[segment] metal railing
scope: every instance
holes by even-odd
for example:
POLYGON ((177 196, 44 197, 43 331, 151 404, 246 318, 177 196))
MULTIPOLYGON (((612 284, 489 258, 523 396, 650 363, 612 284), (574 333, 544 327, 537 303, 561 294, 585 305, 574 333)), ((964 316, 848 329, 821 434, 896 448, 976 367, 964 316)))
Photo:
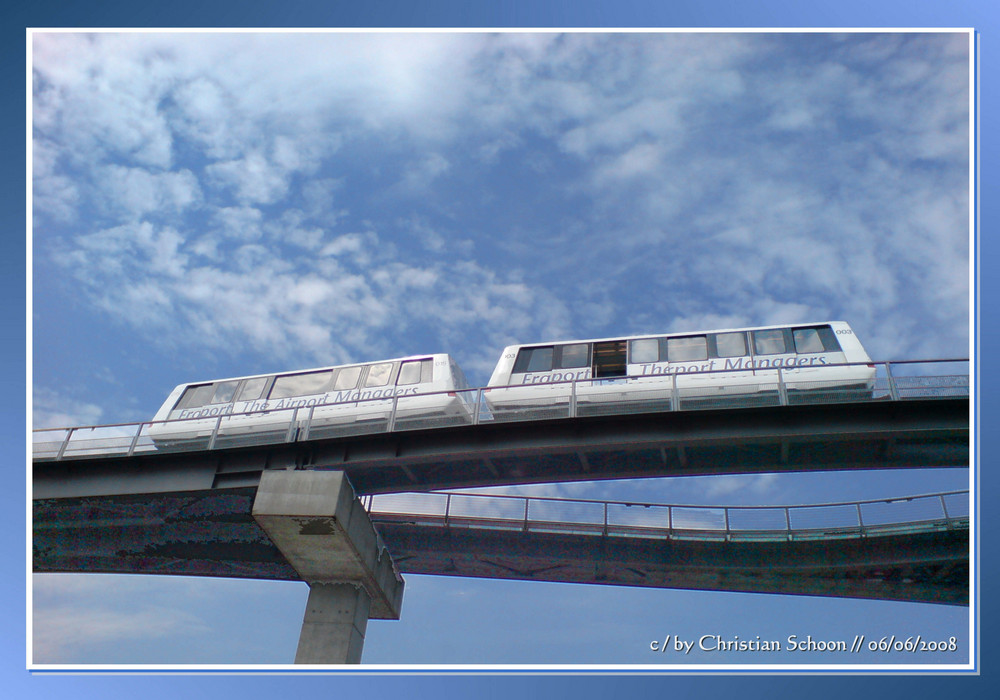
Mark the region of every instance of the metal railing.
POLYGON ((229 447, 286 443, 314 439, 364 435, 487 423, 726 408, 745 408, 830 403, 884 401, 970 396, 967 358, 836 365, 823 366, 823 370, 842 368, 872 368, 868 379, 849 385, 803 374, 812 368, 760 368, 745 370, 728 369, 658 375, 572 380, 337 402, 246 413, 227 413, 220 407, 220 415, 164 421, 32 430, 33 459, 47 461, 100 456, 129 456, 157 451, 202 451, 229 447), (964 363, 965 373, 932 374, 930 370, 964 363), (441 407, 428 410, 428 399, 441 407), (241 417, 247 424, 236 425, 241 417))
POLYGON ((686 540, 735 541, 784 541, 857 538, 969 528, 969 492, 965 490, 887 499, 786 506, 703 506, 444 492, 368 495, 362 499, 373 521, 444 527, 545 533, 686 540))

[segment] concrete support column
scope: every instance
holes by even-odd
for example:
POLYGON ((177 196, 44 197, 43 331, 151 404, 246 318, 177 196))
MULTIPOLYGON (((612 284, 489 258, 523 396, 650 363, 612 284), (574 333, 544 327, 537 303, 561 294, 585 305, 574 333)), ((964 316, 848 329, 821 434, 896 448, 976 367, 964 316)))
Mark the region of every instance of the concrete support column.
POLYGON ((371 598, 363 587, 348 583, 321 584, 317 583, 311 585, 295 660, 296 664, 360 663, 371 602, 371 598))
POLYGON ((404 583, 381 539, 344 474, 336 471, 275 470, 263 472, 253 508, 253 516, 298 574, 311 587, 295 663, 322 664, 360 663, 368 618, 399 619, 404 583))

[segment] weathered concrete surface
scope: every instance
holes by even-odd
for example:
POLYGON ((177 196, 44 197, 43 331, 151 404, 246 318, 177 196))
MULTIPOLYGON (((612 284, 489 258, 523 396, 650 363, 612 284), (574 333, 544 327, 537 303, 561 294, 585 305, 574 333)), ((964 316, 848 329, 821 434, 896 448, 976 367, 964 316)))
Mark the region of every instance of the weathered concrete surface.
POLYGON ((364 587, 372 601, 372 617, 376 619, 399 619, 404 584, 381 538, 374 528, 363 506, 342 472, 276 470, 263 473, 252 510, 253 517, 274 543, 288 562, 307 583, 355 583, 364 587))
POLYGON ((316 583, 311 585, 295 660, 295 664, 360 663, 365 633, 370 610, 371 599, 363 587, 347 583, 337 584, 316 583))
POLYGON ((253 517, 289 563, 311 587, 295 662, 300 664, 360 663, 367 618, 399 619, 404 584, 385 546, 344 474, 340 472, 276 470, 263 473, 252 511, 253 517))

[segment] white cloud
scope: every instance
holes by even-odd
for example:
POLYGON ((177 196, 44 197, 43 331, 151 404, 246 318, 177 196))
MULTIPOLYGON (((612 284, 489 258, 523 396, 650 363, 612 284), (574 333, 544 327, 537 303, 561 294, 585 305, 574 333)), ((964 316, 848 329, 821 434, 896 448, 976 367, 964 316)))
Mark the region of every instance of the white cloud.
MULTIPOLYGON (((607 333, 606 327, 651 332, 688 323, 737 325, 839 316, 857 323, 876 348, 899 347, 880 320, 891 314, 934 315, 952 328, 942 346, 961 336, 967 286, 964 199, 964 55, 955 42, 928 37, 861 37, 829 44, 823 57, 790 53, 797 40, 767 35, 349 34, 35 35, 36 197, 64 222, 88 207, 86 192, 102 192, 108 204, 96 232, 36 235, 87 290, 93 303, 123 319, 203 347, 288 347, 317 361, 370 355, 399 345, 406 332, 428 332, 445 348, 519 341, 607 333)), ((482 372, 494 358, 469 360, 482 372)), ((909 337, 916 324, 899 322, 909 337)))
POLYGON ((71 178, 59 175, 54 175, 38 180, 33 186, 32 211, 35 222, 47 218, 62 223, 68 223, 75 220, 81 197, 75 182, 71 178))
POLYGON ((716 503, 728 503, 727 498, 731 498, 739 494, 748 494, 756 499, 771 492, 779 480, 776 473, 755 475, 751 477, 741 475, 729 476, 719 476, 705 479, 706 497, 709 502, 716 503))
POLYGON ((288 594, 287 582, 242 582, 229 579, 209 579, 198 577, 149 576, 96 574, 87 575, 36 574, 32 576, 32 662, 37 664, 58 663, 162 663, 174 660, 198 663, 200 646, 207 641, 219 619, 212 619, 215 610, 222 610, 237 596, 243 605, 256 606, 277 593, 279 598, 288 594))
POLYGON ((370 233, 365 234, 349 233, 337 237, 324 246, 320 254, 326 256, 333 256, 350 255, 360 262, 365 264, 370 258, 366 251, 378 246, 378 238, 370 233))
POLYGON ((436 179, 450 169, 450 164, 446 158, 438 153, 432 152, 425 155, 406 172, 400 184, 401 189, 410 194, 417 194, 425 191, 433 186, 436 179))
MULTIPOLYGON (((37 81, 35 112, 41 117, 35 123, 41 130, 40 138, 46 138, 46 126, 59 127, 74 134, 74 144, 63 144, 70 148, 70 156, 79 162, 87 162, 106 149, 115 155, 146 166, 168 167, 172 160, 172 138, 164 116, 157 112, 158 83, 163 77, 164 63, 160 61, 136 62, 129 60, 116 60, 115 47, 83 36, 66 35, 62 38, 37 33, 34 37, 34 55, 33 68, 37 81), (72 104, 74 109, 59 109, 66 103, 72 104), (59 108, 58 116, 47 111, 51 108, 59 108)), ((125 40, 126 53, 130 54, 135 41, 125 40)))
MULTIPOLYGON (((562 304, 551 297, 540 315, 534 308, 539 296, 525 284, 509 281, 471 261, 404 262, 393 245, 383 245, 377 233, 347 234, 329 240, 316 259, 283 260, 282 247, 288 241, 276 229, 253 245, 240 244, 222 256, 223 239, 216 240, 208 251, 204 237, 189 242, 174 229, 146 223, 116 227, 78 238, 76 249, 57 258, 88 290, 97 305, 125 322, 144 326, 165 344, 192 343, 213 349, 243 344, 279 357, 300 356, 317 363, 365 359, 392 351, 383 336, 384 330, 429 327, 444 335, 466 334, 469 327, 485 327, 492 338, 521 332, 533 316, 553 334, 566 333, 566 312, 562 304)), ((256 209, 232 208, 218 211, 216 217, 224 230, 251 230, 259 215, 256 209)))
POLYGON ((668 100, 644 99, 638 102, 627 106, 612 115, 604 117, 572 130, 563 138, 562 143, 568 151, 585 158, 601 151, 616 151, 627 150, 650 138, 659 138, 661 146, 680 130, 682 125, 678 113, 678 105, 668 100))
POLYGON ((284 197, 288 187, 287 171, 275 164, 270 163, 260 152, 253 152, 239 159, 213 164, 206 168, 207 175, 221 186, 232 189, 238 201, 251 205, 272 203, 284 197))
POLYGON ((196 177, 188 170, 160 173, 151 172, 143 168, 130 168, 110 164, 98 172, 98 182, 108 207, 129 219, 135 220, 151 214, 180 212, 197 203, 201 196, 200 189, 196 177))
POLYGON ((243 130, 234 113, 235 99, 215 80, 200 76, 182 83, 172 92, 172 99, 177 111, 173 124, 178 133, 203 149, 206 156, 220 160, 229 160, 238 156, 242 149, 243 130))
POLYGON ((421 217, 414 216, 407 220, 398 220, 396 224, 402 235, 411 235, 418 239, 427 251, 437 254, 448 254, 457 251, 464 256, 472 252, 471 242, 437 229, 421 217))
POLYGON ((130 611, 119 611, 108 609, 47 608, 34 613, 33 663, 57 663, 66 656, 79 653, 81 649, 97 644, 127 644, 173 636, 204 634, 210 629, 192 615, 173 609, 149 609, 130 611))
POLYGON ((242 206, 235 207, 223 207, 215 211, 213 215, 214 222, 218 225, 218 231, 224 237, 248 241, 258 240, 262 236, 261 224, 263 220, 263 213, 257 208, 242 206))
POLYGON ((642 143, 633 147, 616 158, 606 166, 595 173, 595 181, 600 185, 612 184, 622 181, 632 181, 638 178, 647 178, 660 170, 663 160, 663 150, 658 144, 642 143))
POLYGON ((47 389, 35 387, 33 391, 32 404, 32 429, 57 428, 66 427, 96 425, 100 424, 104 411, 101 406, 89 402, 72 399, 47 389))
POLYGON ((54 143, 36 139, 32 143, 32 155, 31 172, 33 180, 33 212, 36 217, 50 217, 56 221, 65 222, 72 221, 81 199, 77 185, 71 177, 60 173, 60 152, 54 143))
POLYGON ((311 178, 302 186, 302 194, 304 201, 304 214, 325 223, 334 224, 349 213, 347 209, 334 209, 337 202, 335 195, 344 183, 343 179, 327 178, 311 178))

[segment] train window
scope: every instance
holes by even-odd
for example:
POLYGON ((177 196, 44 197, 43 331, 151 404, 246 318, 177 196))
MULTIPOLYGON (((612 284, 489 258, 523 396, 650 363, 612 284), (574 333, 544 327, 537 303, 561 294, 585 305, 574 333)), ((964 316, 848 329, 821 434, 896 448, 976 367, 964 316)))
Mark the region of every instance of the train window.
POLYGON ((815 353, 823 351, 823 345, 818 333, 813 329, 800 329, 793 331, 795 345, 797 353, 815 353))
POLYGON ((212 398, 211 403, 228 403, 232 401, 240 380, 233 380, 231 381, 220 382, 215 385, 215 390, 212 398))
POLYGON ((775 329, 771 330, 753 331, 755 353, 759 355, 776 354, 780 354, 788 352, 785 339, 785 331, 780 329, 775 329))
POLYGON ((267 382, 267 377, 250 379, 244 381, 243 385, 236 398, 237 401, 252 401, 260 398, 267 382))
POLYGON ((839 345, 832 331, 828 326, 820 327, 793 329, 793 335, 796 352, 803 353, 836 352, 840 350, 839 345))
POLYGON ((659 361, 659 341, 656 339, 637 339, 630 342, 631 363, 635 364, 642 363, 650 363, 659 361))
MULTIPOLYGON (((468 381, 463 372, 454 359, 449 358, 451 377, 454 383, 455 388, 459 390, 464 390, 469 388, 468 381)), ((428 377, 427 381, 432 381, 432 377, 428 377)))
POLYGON ((178 409, 191 408, 205 405, 209 403, 214 392, 213 384, 204 384, 206 385, 191 386, 186 389, 176 407, 178 409))
POLYGON ((589 351, 589 344, 578 344, 562 346, 559 367, 564 369, 586 367, 590 364, 589 351))
POLYGON ((332 369, 324 371, 293 375, 281 376, 276 378, 270 394, 270 399, 277 399, 298 396, 302 396, 321 393, 327 390, 333 375, 332 369))
POLYGON ((707 350, 707 340, 706 336, 692 336, 690 337, 668 338, 668 358, 670 362, 683 361, 694 361, 707 359, 708 355, 707 350))
POLYGON ((401 364, 399 375, 397 382, 398 385, 407 385, 431 381, 432 367, 433 363, 432 360, 420 360, 405 362, 401 364))
POLYGON ((742 356, 747 354, 745 334, 742 332, 735 332, 733 333, 721 333, 714 336, 716 347, 716 352, 718 357, 733 357, 742 356))
POLYGON ((334 386, 334 390, 344 390, 356 388, 362 371, 362 367, 348 367, 339 370, 334 386))
POLYGON ((364 383, 365 387, 375 387, 384 386, 389 383, 393 367, 393 363, 381 363, 370 366, 364 383))
POLYGON ((524 348, 520 350, 513 369, 513 373, 521 373, 529 371, 539 372, 551 370, 553 366, 552 362, 553 358, 553 347, 532 348, 524 348))

